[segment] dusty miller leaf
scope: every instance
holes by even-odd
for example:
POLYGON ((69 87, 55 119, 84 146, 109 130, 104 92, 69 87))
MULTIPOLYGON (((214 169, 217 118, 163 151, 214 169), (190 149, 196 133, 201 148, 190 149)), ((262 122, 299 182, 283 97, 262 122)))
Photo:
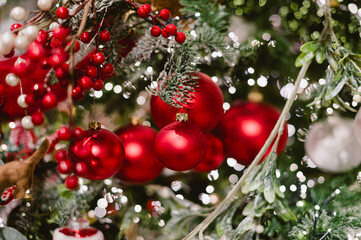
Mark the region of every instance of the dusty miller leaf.
POLYGON ((26 240, 28 239, 17 230, 13 228, 9 227, 2 227, 4 228, 0 228, 0 240, 26 240))

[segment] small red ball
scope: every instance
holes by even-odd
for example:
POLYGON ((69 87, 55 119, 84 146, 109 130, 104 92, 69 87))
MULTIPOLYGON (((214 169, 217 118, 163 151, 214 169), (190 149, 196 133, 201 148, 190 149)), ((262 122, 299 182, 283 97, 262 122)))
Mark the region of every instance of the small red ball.
POLYGON ((167 32, 170 36, 172 36, 176 35, 177 31, 177 27, 173 24, 169 24, 165 27, 167 32))
POLYGON ((58 103, 58 100, 55 94, 50 92, 51 93, 47 93, 43 98, 42 101, 41 105, 42 103, 42 108, 46 110, 48 110, 56 107, 58 103))
POLYGON ((27 72, 29 64, 30 66, 29 60, 27 60, 23 59, 23 60, 19 62, 14 64, 13 68, 13 72, 17 75, 20 76, 24 76, 27 72))
POLYGON ((63 174, 67 174, 71 172, 73 168, 73 166, 72 161, 68 159, 63 159, 65 160, 60 160, 58 163, 57 168, 59 173, 63 174))
POLYGON ((92 36, 91 38, 91 33, 87 31, 86 31, 82 33, 80 38, 83 43, 90 43, 92 36))
MULTIPOLYGON (((80 45, 79 41, 75 41, 74 52, 78 52, 80 49, 80 45)), ((67 42, 67 46, 68 46, 72 43, 71 42, 72 41, 67 42)))
POLYGON ((172 170, 177 171, 184 171, 189 170, 193 168, 199 164, 205 156, 207 146, 205 137, 199 128, 192 124, 188 122, 174 122, 169 124, 160 130, 155 139, 154 146, 155 153, 158 159, 163 165, 172 170))
POLYGON ((91 89, 93 84, 92 83, 91 79, 88 77, 84 76, 80 79, 79 84, 79 85, 83 90, 87 90, 91 89))
POLYGON ((94 90, 99 91, 103 89, 104 85, 104 83, 102 79, 100 79, 96 80, 93 84, 93 86, 94 90))
POLYGON ((207 144, 207 148, 205 157, 204 158, 193 170, 197 172, 209 172, 218 168, 223 162, 225 158, 223 142, 220 139, 213 135, 208 133, 205 134, 207 144))
POLYGON ((17 29, 22 27, 22 25, 18 23, 15 23, 11 26, 10 31, 13 31, 17 29))
POLYGON ((97 68, 93 66, 89 66, 87 69, 87 76, 89 76, 91 78, 97 78, 98 74, 97 68))
POLYGON ((149 13, 146 8, 140 7, 137 11, 137 12, 139 16, 140 17, 145 19, 146 18, 149 16, 149 13))
POLYGON ((145 9, 149 14, 152 10, 151 6, 148 4, 143 4, 141 7, 145 9))
POLYGON ((150 32, 153 37, 159 37, 161 34, 161 30, 162 32, 161 28, 155 25, 151 28, 151 31, 150 32))
POLYGON ((30 44, 29 43, 28 50, 28 54, 30 59, 35 60, 40 60, 44 58, 45 58, 46 52, 46 50, 43 45, 35 41, 30 44))
POLYGON ((165 21, 166 21, 170 18, 171 14, 169 10, 167 9, 162 9, 159 13, 159 17, 163 19, 165 21))
POLYGON ((15 51, 16 50, 12 49, 9 54, 3 56, 6 58, 10 58, 14 56, 15 55, 15 51))
POLYGON ((42 125, 44 122, 44 117, 42 113, 43 112, 38 111, 40 112, 36 112, 31 115, 31 118, 34 125, 37 126, 42 125))
POLYGON ((78 85, 77 87, 75 87, 72 91, 72 96, 74 100, 79 101, 84 97, 84 94, 82 90, 78 85))
POLYGON ((25 98, 25 102, 28 106, 32 106, 35 102, 35 98, 33 94, 32 93, 28 93, 30 94, 27 94, 25 98))
POLYGON ((65 59, 62 55, 58 54, 55 54, 51 55, 48 59, 48 63, 53 67, 58 67, 62 65, 65 61, 65 59))
POLYGON ((62 41, 57 38, 53 38, 50 43, 50 47, 53 48, 61 47, 63 43, 62 41))
POLYGON ((59 150, 55 152, 54 157, 57 162, 61 162, 59 161, 63 160, 67 159, 67 151, 65 150, 59 150))
POLYGON ((108 63, 106 64, 105 65, 103 69, 103 72, 108 75, 113 74, 114 70, 114 68, 112 64, 108 63))
POLYGON ((166 39, 170 37, 170 36, 167 31, 166 28, 163 28, 161 32, 161 33, 164 39, 165 37, 166 39))
POLYGON ((79 127, 75 127, 73 130, 73 137, 77 139, 81 138, 84 132, 84 131, 83 129, 79 127))
POLYGON ((102 42, 106 42, 110 41, 111 37, 111 35, 109 31, 108 30, 104 30, 100 32, 99 35, 100 40, 104 41, 102 42))
POLYGON ((77 176, 73 175, 68 177, 67 177, 65 181, 65 186, 70 190, 74 190, 78 188, 79 184, 79 180, 77 176))
POLYGON ((33 93, 35 98, 39 98, 38 99, 43 97, 46 92, 46 90, 43 84, 42 84, 37 83, 33 85, 32 90, 33 93))
POLYGON ((62 43, 70 33, 69 29, 64 27, 58 27, 53 30, 53 37, 61 41, 62 43))
POLYGON ((0 84, 0 97, 4 97, 5 95, 5 88, 3 84, 0 84))
POLYGON ((70 140, 71 136, 72 136, 72 132, 69 127, 63 126, 61 126, 57 131, 57 135, 59 140, 70 140))
POLYGON ((51 64, 50 66, 48 59, 44 59, 40 61, 40 65, 41 69, 45 70, 49 70, 51 68, 51 64))
POLYGON ((55 70, 55 76, 59 79, 61 79, 65 77, 66 75, 66 73, 63 68, 59 67, 58 66, 55 70))
POLYGON ((45 44, 47 43, 48 35, 48 33, 46 31, 42 30, 40 30, 36 39, 36 41, 40 43, 45 44))
POLYGON ((176 42, 181 44, 185 42, 186 38, 185 34, 182 32, 177 32, 176 36, 175 38, 176 42))
POLYGON ((105 59, 105 58, 104 54, 100 52, 96 52, 93 56, 93 59, 94 63, 99 65, 104 63, 105 59))
POLYGON ((69 16, 69 10, 65 7, 61 6, 63 7, 59 7, 56 12, 56 15, 59 17, 57 18, 63 19, 67 19, 69 16))

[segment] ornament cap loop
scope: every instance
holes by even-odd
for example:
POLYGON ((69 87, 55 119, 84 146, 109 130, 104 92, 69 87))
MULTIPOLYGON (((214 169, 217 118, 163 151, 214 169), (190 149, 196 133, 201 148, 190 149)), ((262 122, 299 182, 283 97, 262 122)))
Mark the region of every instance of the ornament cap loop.
POLYGON ((89 129, 96 130, 101 129, 101 122, 95 121, 91 121, 90 123, 89 121, 88 127, 89 129))
POLYGON ((186 113, 177 113, 176 116, 176 121, 183 122, 188 122, 188 114, 186 113))

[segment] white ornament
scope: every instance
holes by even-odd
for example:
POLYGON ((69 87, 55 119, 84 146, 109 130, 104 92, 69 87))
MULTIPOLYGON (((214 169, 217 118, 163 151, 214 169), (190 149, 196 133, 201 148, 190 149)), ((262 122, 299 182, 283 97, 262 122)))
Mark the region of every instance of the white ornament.
POLYGON ((49 11, 51 9, 52 5, 52 0, 38 0, 37 3, 38 6, 40 10, 45 11, 49 11))
POLYGON ((49 27, 49 31, 53 31, 54 29, 59 27, 60 25, 56 22, 52 22, 49 27))
POLYGON ((20 82, 20 78, 13 73, 9 73, 8 75, 7 73, 5 80, 8 85, 12 87, 16 86, 20 82))
POLYGON ((30 43, 30 42, 26 36, 22 35, 19 34, 16 38, 14 44, 15 48, 19 49, 20 50, 26 50, 28 46, 30 43))
POLYGON ((22 94, 17 98, 17 102, 19 106, 23 108, 27 108, 28 106, 26 102, 25 103, 26 94, 22 94))
POLYGON ((33 122, 32 124, 31 116, 26 116, 22 118, 21 122, 22 126, 26 129, 30 129, 34 127, 33 122))
POLYGON ((325 122, 320 122, 313 124, 306 138, 305 147, 307 154, 315 165, 322 171, 330 173, 341 173, 346 172, 357 166, 361 163, 361 144, 357 141, 354 129, 354 122, 350 119, 342 119, 338 117, 331 117, 325 122))
POLYGON ((13 33, 9 32, 4 32, 6 33, 3 33, 0 40, 1 40, 2 46, 2 50, 1 50, 5 55, 9 53, 11 53, 10 52, 14 46, 15 35, 13 33))
POLYGON ((24 21, 26 17, 27 12, 26 11, 23 7, 18 6, 16 7, 15 7, 11 10, 10 14, 11 18, 15 20, 16 21, 24 21))
POLYGON ((37 38, 39 31, 38 27, 34 26, 35 25, 32 25, 28 26, 21 31, 23 35, 27 37, 28 41, 31 42, 37 38))
POLYGON ((75 220, 70 220, 68 227, 63 227, 55 229, 54 233, 53 234, 53 240, 77 240, 81 239, 86 240, 104 240, 104 236, 101 231, 98 230, 89 226, 89 221, 86 219, 79 219, 75 220), (66 228, 70 230, 78 230, 87 231, 88 229, 93 231, 96 230, 95 234, 94 234, 90 236, 80 238, 76 236, 70 236, 63 233, 60 231, 65 228, 66 228))

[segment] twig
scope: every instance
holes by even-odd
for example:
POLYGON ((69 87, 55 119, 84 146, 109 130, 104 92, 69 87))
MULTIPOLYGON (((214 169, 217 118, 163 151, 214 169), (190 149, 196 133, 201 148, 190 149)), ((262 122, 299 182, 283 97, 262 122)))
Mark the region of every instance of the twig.
POLYGON ((203 232, 224 209, 234 198, 236 194, 241 188, 244 182, 247 178, 249 174, 257 165, 275 138, 279 131, 280 127, 284 124, 284 120, 290 109, 294 101, 298 91, 301 80, 303 79, 310 64, 310 62, 304 64, 301 69, 297 77, 295 84, 295 86, 290 98, 286 102, 286 103, 278 120, 271 133, 262 148, 246 171, 235 185, 228 193, 226 197, 207 218, 202 221, 197 227, 184 238, 184 240, 189 240, 196 236, 199 233, 202 237, 203 232))

